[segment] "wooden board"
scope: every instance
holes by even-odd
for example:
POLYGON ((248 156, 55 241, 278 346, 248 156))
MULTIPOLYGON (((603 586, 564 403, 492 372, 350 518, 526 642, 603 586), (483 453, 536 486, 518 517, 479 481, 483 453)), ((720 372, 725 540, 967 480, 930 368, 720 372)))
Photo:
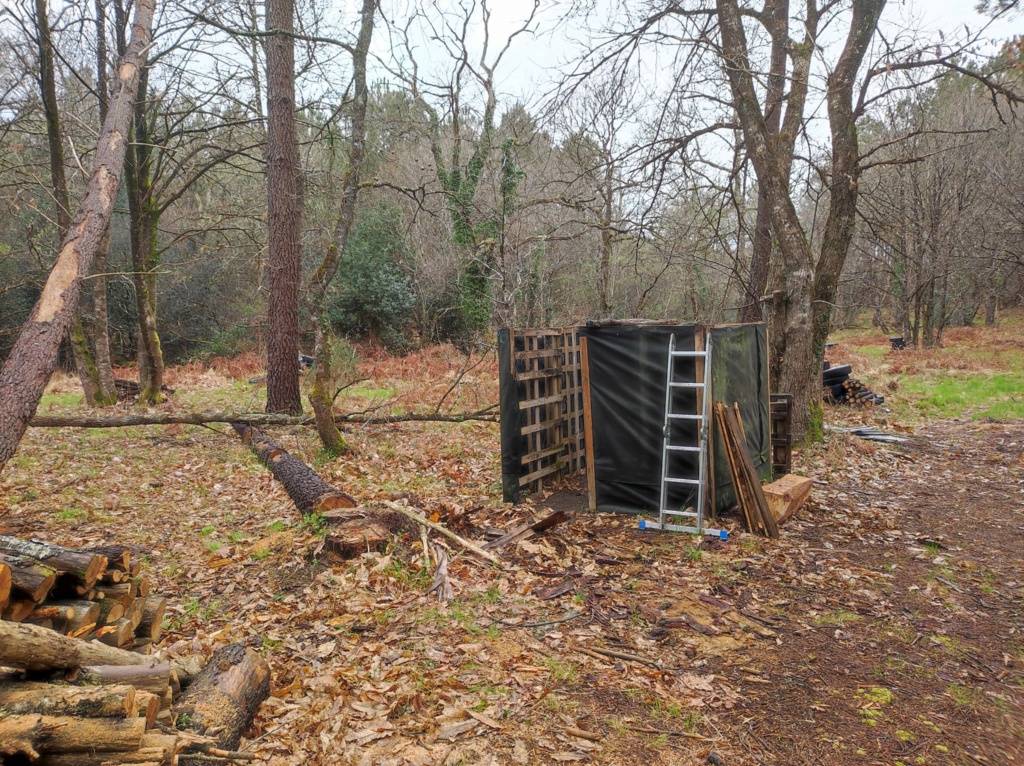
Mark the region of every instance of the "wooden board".
POLYGON ((780 524, 794 514, 809 499, 813 483, 811 479, 793 474, 788 474, 770 484, 764 485, 763 489, 769 508, 776 520, 780 524))

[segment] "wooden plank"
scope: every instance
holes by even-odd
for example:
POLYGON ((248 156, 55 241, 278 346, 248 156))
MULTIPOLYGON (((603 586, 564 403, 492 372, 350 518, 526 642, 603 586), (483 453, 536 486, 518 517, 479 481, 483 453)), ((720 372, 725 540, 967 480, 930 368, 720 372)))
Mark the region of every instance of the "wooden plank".
POLYGON ((517 373, 516 380, 523 381, 546 378, 560 377, 563 370, 555 368, 540 370, 533 370, 517 373))
POLYGON ((770 510, 751 458, 747 449, 747 443, 744 426, 740 417, 738 404, 734 403, 733 409, 726 412, 731 419, 731 427, 737 428, 735 443, 739 446, 738 455, 743 469, 745 490, 750 500, 756 508, 756 512, 767 535, 774 538, 779 536, 778 526, 770 510))
POLYGON ((519 406, 520 410, 525 410, 536 407, 540 407, 557 401, 560 402, 562 398, 561 394, 557 394, 537 399, 534 399, 521 402, 519 406))
POLYGON ((583 411, 587 478, 589 507, 590 511, 596 511, 596 481, 594 465, 592 416, 591 411, 591 395, 587 338, 585 336, 580 338, 581 361, 584 405, 583 411))
POLYGON ((777 523, 781 524, 796 512, 809 499, 813 483, 810 478, 798 476, 794 474, 787 474, 781 478, 763 487, 768 506, 777 523))
POLYGON ((526 484, 543 478, 561 470, 561 465, 556 463, 549 466, 543 467, 532 472, 521 478, 521 482, 526 484))
POLYGON ((540 348, 538 349, 514 352, 514 356, 516 360, 527 361, 542 358, 554 357, 560 355, 560 350, 556 348, 540 348))
POLYGON ((525 455, 522 459, 523 464, 540 460, 549 456, 561 453, 564 449, 564 445, 558 443, 556 446, 552 447, 525 455))

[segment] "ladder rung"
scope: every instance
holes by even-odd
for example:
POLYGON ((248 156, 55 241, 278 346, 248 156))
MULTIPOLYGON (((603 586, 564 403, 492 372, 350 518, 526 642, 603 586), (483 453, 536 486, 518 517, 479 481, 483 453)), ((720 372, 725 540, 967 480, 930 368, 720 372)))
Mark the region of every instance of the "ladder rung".
POLYGON ((669 515, 691 517, 696 517, 700 515, 695 512, 687 511, 681 511, 669 510, 667 509, 662 511, 662 514, 669 515))
POLYGON ((699 485, 700 481, 697 479, 691 479, 679 478, 665 477, 663 481, 670 483, 675 483, 695 485, 699 485))
POLYGON ((666 445, 666 450, 689 452, 700 452, 702 447, 690 446, 686 446, 666 445))
POLYGON ((678 414, 670 413, 666 416, 671 419, 690 420, 704 420, 703 415, 697 414, 678 414))
POLYGON ((701 358, 706 357, 706 352, 702 351, 677 351, 672 353, 672 357, 697 358, 701 358))
POLYGON ((705 388, 705 383, 687 382, 673 382, 668 385, 674 388, 699 389, 705 388))

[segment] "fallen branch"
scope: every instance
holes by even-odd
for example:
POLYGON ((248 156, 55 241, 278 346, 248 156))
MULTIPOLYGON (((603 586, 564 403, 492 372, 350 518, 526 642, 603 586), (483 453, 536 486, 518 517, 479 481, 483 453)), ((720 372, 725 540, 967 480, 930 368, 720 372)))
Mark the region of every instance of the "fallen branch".
MULTIPOLYGON (((171 424, 199 425, 238 422, 253 426, 299 426, 314 425, 313 417, 252 412, 235 413, 223 411, 204 411, 192 413, 162 412, 134 413, 98 416, 84 415, 35 416, 29 423, 30 427, 43 428, 67 427, 86 428, 115 428, 171 424)), ((334 417, 337 423, 361 424, 411 422, 446 422, 457 423, 471 421, 498 422, 497 416, 490 414, 498 405, 493 405, 474 412, 443 415, 427 413, 408 413, 400 415, 367 416, 359 414, 341 414, 334 417)))
POLYGON ((479 546, 465 539, 441 525, 433 522, 409 508, 390 501, 384 501, 383 505, 389 509, 401 514, 423 526, 426 526, 456 542, 468 550, 496 565, 501 566, 501 562, 496 558, 479 546))

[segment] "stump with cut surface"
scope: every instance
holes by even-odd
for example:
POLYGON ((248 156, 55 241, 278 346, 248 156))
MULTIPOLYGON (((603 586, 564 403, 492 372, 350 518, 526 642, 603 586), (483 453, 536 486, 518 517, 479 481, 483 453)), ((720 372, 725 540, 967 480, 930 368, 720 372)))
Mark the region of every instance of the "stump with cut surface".
MULTIPOLYGON (((206 666, 196 677, 171 711, 177 718, 178 729, 191 729, 199 734, 216 738, 216 747, 226 750, 236 750, 243 733, 250 725, 260 705, 270 694, 270 669, 265 660, 242 644, 233 644, 215 651, 206 666)), ((183 756, 181 763, 188 765, 190 760, 183 756)))
POLYGON ((321 514, 328 527, 325 547, 344 557, 353 557, 370 550, 378 549, 386 543, 392 531, 405 524, 398 515, 359 506, 350 495, 328 484, 305 463, 255 429, 243 423, 231 423, 234 430, 281 484, 302 515, 321 514))

